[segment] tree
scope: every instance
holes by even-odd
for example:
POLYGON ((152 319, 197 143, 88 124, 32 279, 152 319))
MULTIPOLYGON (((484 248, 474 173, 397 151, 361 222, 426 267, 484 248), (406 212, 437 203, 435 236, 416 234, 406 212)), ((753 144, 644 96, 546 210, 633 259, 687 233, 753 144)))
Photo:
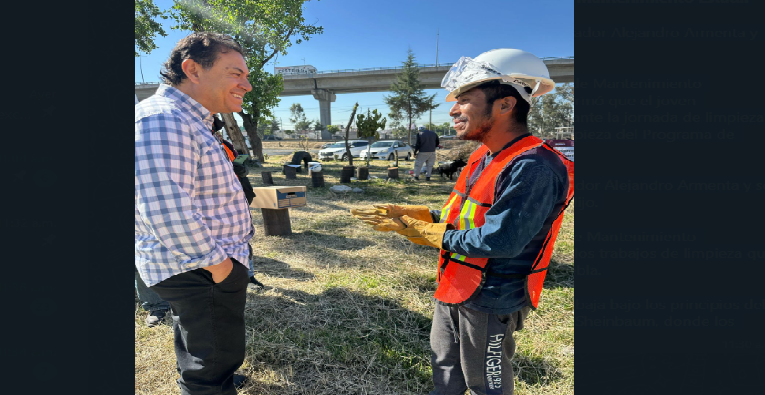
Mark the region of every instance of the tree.
POLYGON ((289 119, 294 125, 296 131, 304 131, 310 128, 312 122, 307 120, 305 113, 300 103, 293 103, 290 107, 290 115, 289 119))
POLYGON ((347 159, 349 160, 349 165, 353 167, 353 159, 352 155, 350 151, 350 147, 348 142, 349 138, 349 133, 350 127, 354 119, 355 114, 358 108, 358 102, 356 102, 353 108, 352 113, 346 126, 345 131, 345 143, 347 159))
POLYGON ((321 130, 322 132, 325 128, 324 124, 323 126, 320 120, 315 120, 313 126, 314 129, 317 134, 317 140, 321 134, 321 130))
POLYGON ((389 96, 384 96, 385 103, 389 106, 391 112, 389 116, 395 125, 400 125, 402 121, 406 121, 408 143, 411 145, 411 129, 412 121, 418 118, 427 111, 434 109, 441 104, 434 104, 435 94, 429 96, 425 94, 419 79, 419 70, 414 60, 414 54, 409 48, 407 60, 403 63, 403 69, 402 73, 398 74, 395 82, 391 85, 390 89, 393 94, 389 96))
POLYGON ((281 127, 281 126, 278 121, 275 118, 270 121, 270 131, 272 135, 275 135, 277 131, 279 131, 281 127))
MULTIPOLYGON (((298 44, 314 35, 323 33, 322 27, 305 24, 303 16, 303 0, 175 0, 172 13, 178 24, 172 28, 196 31, 213 31, 231 35, 241 44, 246 54, 245 58, 250 72, 249 80, 254 89, 244 96, 243 112, 239 112, 254 152, 254 156, 263 162, 262 142, 257 132, 257 123, 273 117, 271 110, 279 103, 279 95, 283 89, 283 81, 281 75, 273 75, 262 69, 277 54, 286 55, 288 48, 294 44, 298 44)), ((238 149, 236 134, 243 143, 242 134, 235 122, 232 114, 222 114, 232 141, 238 149)))
POLYGON ((264 136, 273 134, 272 133, 272 120, 266 120, 259 123, 257 128, 259 136, 262 139, 264 136))
POLYGON ((393 135, 397 138, 395 139, 400 139, 407 135, 407 128, 403 126, 396 126, 392 131, 393 135))
POLYGON ((331 135, 335 136, 340 130, 340 129, 338 126, 334 125, 327 125, 327 130, 331 135))
POLYGON ((565 83, 556 87, 554 91, 537 98, 532 99, 532 105, 529 113, 528 122, 528 128, 530 132, 534 133, 541 138, 555 138, 556 127, 573 126, 574 114, 574 87, 569 83, 565 83))
POLYGON ((452 128, 452 123, 448 122, 444 122, 439 126, 439 130, 443 131, 442 132, 441 135, 452 135, 457 133, 452 133, 453 127, 452 128))
MULTIPOLYGON (((377 108, 371 112, 368 108, 367 115, 361 114, 357 115, 356 120, 357 133, 359 138, 367 138, 369 142, 370 147, 373 139, 379 139, 378 129, 384 129, 387 121, 387 118, 382 118, 382 114, 378 113, 377 108)), ((367 155, 366 165, 369 167, 370 155, 367 155)))
POLYGON ((153 50, 157 48, 154 42, 154 38, 158 35, 167 36, 166 32, 156 20, 158 18, 167 19, 167 17, 153 2, 153 0, 135 0, 135 48, 135 57, 139 56, 139 51, 149 54, 153 50))

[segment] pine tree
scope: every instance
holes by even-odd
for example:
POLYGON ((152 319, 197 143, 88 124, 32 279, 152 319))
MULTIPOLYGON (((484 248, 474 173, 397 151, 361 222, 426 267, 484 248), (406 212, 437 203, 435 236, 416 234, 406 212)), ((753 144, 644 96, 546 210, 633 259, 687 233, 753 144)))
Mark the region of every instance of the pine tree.
POLYGON ((392 95, 384 97, 385 102, 389 107, 391 111, 389 116, 395 126, 400 125, 402 121, 406 120, 407 135, 408 143, 412 145, 411 132, 412 122, 428 111, 436 108, 440 104, 434 104, 435 94, 431 96, 426 95, 419 80, 419 70, 414 60, 414 54, 409 48, 407 60, 403 63, 403 69, 402 73, 398 74, 396 82, 393 83, 390 88, 392 95))

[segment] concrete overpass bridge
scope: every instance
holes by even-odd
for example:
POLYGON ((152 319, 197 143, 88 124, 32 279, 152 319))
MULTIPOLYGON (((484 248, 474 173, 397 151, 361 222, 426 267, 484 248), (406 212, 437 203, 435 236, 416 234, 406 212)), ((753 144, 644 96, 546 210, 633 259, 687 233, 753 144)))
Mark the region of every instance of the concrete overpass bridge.
MULTIPOLYGON (((331 102, 336 101, 336 94, 370 92, 382 92, 389 91, 390 86, 395 80, 397 74, 401 73, 403 66, 397 67, 385 67, 362 69, 330 70, 308 74, 284 75, 284 89, 280 95, 281 97, 302 95, 311 95, 319 101, 320 107, 320 120, 323 125, 331 125, 331 102)), ((449 63, 429 64, 419 65, 420 81, 424 89, 440 89, 441 80, 455 62, 449 63)), ((574 82, 574 57, 566 58, 543 58, 553 80, 557 83, 574 82)), ((139 100, 143 100, 153 94, 159 85, 158 83, 136 83, 135 92, 139 100)))

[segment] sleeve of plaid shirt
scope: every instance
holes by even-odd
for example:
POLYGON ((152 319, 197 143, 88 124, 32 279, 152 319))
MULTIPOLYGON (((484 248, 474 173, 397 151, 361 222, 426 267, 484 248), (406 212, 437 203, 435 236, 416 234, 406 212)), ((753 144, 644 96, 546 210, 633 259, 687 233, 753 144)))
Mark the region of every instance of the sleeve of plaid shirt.
POLYGON ((175 115, 162 113, 147 117, 136 123, 136 140, 135 144, 136 166, 136 203, 144 223, 148 225, 161 244, 170 250, 179 262, 201 267, 217 264, 226 259, 227 255, 221 246, 217 245, 208 228, 201 220, 201 215, 194 203, 195 177, 202 153, 198 143, 192 138, 191 127, 175 115))

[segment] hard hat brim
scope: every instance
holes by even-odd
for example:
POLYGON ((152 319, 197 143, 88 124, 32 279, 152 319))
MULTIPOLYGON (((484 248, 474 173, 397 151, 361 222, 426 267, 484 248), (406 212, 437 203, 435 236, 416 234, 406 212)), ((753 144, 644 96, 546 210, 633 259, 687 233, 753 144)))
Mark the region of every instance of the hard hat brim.
MULTIPOLYGON (((539 88, 530 96, 535 97, 540 96, 553 90, 555 86, 555 82, 549 78, 528 76, 523 74, 518 74, 514 73, 509 75, 509 77, 534 81, 538 79, 540 80, 539 88)), ((496 77, 494 78, 487 78, 469 83, 462 86, 449 93, 446 97, 445 102, 451 102, 456 101, 458 96, 477 86, 489 81, 498 79, 502 81, 502 77, 496 77)), ((534 83, 531 85, 535 85, 535 81, 534 83)))

